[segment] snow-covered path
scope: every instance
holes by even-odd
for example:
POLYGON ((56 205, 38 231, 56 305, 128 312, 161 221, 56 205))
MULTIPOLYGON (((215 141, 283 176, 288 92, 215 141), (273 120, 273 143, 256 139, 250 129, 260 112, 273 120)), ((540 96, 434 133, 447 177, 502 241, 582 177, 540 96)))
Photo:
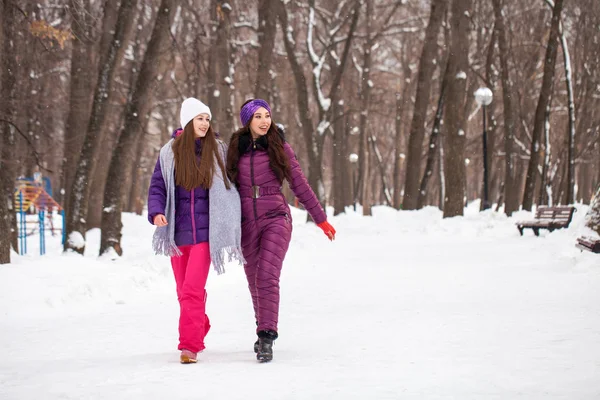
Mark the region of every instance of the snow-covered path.
POLYGON ((125 215, 124 258, 115 262, 96 258, 98 231, 89 232, 90 245, 86 257, 60 255, 59 245, 53 243, 47 256, 17 256, 14 264, 0 267, 0 399, 289 399, 600 399, 600 256, 575 250, 573 243, 581 227, 582 212, 577 213, 571 228, 536 238, 530 233, 521 239, 513 220, 499 214, 470 212, 463 218, 442 220, 439 211, 400 212, 378 207, 372 219, 350 214, 331 220, 338 232, 337 240, 330 244, 316 226, 300 222, 303 212, 297 211, 293 240, 283 271, 280 336, 274 348, 275 360, 269 364, 257 364, 252 350, 254 322, 242 268, 231 265, 224 276, 210 275, 208 311, 213 327, 206 340, 207 348, 196 365, 181 366, 176 349, 178 308, 168 259, 150 255, 151 228, 142 216, 125 215))

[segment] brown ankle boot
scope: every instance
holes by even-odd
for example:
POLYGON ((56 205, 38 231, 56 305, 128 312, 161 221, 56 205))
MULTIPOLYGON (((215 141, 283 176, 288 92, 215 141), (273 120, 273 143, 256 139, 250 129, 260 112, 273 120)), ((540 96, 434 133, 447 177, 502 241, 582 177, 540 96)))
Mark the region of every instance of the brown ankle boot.
POLYGON ((185 349, 181 351, 180 360, 181 364, 187 364, 196 363, 197 361, 197 353, 192 352, 188 350, 185 349))

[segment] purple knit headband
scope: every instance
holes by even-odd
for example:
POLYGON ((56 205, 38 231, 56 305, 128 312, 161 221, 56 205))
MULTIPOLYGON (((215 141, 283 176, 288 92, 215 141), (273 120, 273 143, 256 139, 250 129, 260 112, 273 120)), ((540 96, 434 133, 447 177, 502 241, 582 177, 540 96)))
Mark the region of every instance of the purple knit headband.
POLYGON ((259 99, 254 99, 243 106, 240 112, 240 120, 243 126, 246 126, 252 118, 254 114, 259 108, 264 107, 270 114, 271 110, 269 104, 265 100, 259 99))

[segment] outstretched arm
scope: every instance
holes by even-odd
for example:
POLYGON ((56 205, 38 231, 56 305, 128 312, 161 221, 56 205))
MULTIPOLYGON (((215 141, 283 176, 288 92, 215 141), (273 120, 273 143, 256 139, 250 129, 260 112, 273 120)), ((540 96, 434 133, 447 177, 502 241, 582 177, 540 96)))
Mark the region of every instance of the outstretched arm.
POLYGON ((295 154, 292 148, 288 143, 284 143, 284 149, 289 159, 290 163, 291 181, 289 182, 290 188, 299 201, 307 211, 316 224, 320 224, 327 219, 325 212, 321 206, 317 197, 308 182, 302 170, 295 154))

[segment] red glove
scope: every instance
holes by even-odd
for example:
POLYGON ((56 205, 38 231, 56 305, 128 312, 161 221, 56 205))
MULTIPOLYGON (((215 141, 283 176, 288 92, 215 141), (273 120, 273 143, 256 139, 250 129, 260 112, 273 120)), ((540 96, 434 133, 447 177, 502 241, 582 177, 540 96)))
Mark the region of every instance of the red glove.
POLYGON ((320 229, 321 228, 326 235, 331 241, 335 239, 336 230, 326 221, 323 222, 317 225, 320 229))

